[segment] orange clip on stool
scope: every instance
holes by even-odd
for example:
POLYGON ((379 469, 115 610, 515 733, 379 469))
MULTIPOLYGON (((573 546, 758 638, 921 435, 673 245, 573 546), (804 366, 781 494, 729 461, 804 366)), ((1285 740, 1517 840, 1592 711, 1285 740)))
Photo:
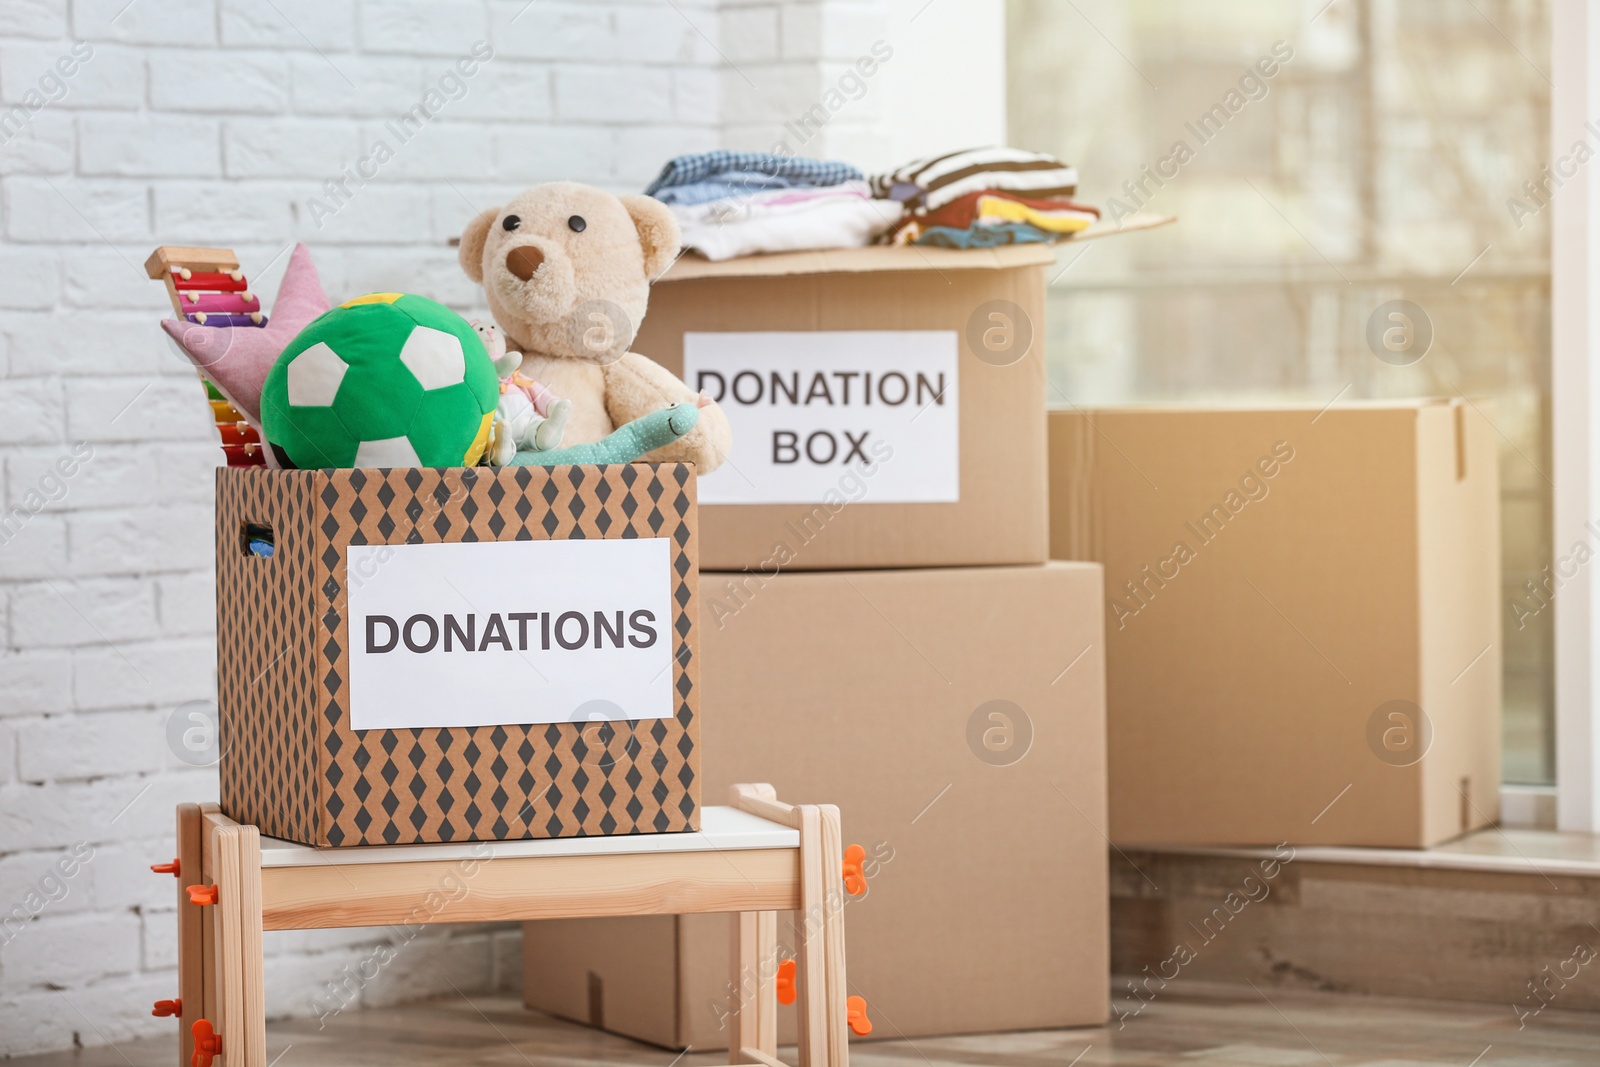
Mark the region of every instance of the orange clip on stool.
POLYGON ((170 874, 175 877, 180 876, 180 861, 175 857, 171 862, 167 863, 149 865, 152 873, 161 874, 170 874))
POLYGON ((214 885, 190 885, 185 888, 192 904, 199 906, 215 905, 218 900, 218 888, 214 885))
POLYGON ((176 1017, 181 1016, 181 999, 175 999, 155 1000, 151 1013, 155 1017, 176 1017))
POLYGON ((847 998, 847 1023, 851 1031, 858 1036, 868 1036, 872 1031, 873 1027, 867 1016, 867 1006, 864 997, 852 995, 847 998))
POLYGON ((861 896, 867 891, 867 879, 864 871, 865 849, 858 844, 851 844, 843 853, 843 875, 846 892, 852 896, 861 896))
POLYGON ((195 1050, 191 1060, 192 1067, 211 1067, 214 1057, 222 1054, 222 1036, 216 1033, 209 1020, 200 1019, 192 1027, 195 1050))
POLYGON ((789 1005, 794 1003, 797 997, 796 980, 797 965, 795 959, 788 959, 780 962, 775 981, 776 993, 776 1000, 783 1005, 789 1005))
MULTIPOLYGON (((776 975, 776 994, 778 1002, 784 1006, 795 1002, 797 993, 796 984, 796 960, 790 959, 781 962, 776 975)), ((867 1016, 867 1007, 865 999, 860 996, 848 996, 847 1001, 847 1023, 851 1031, 858 1036, 868 1036, 872 1031, 873 1027, 867 1016)))

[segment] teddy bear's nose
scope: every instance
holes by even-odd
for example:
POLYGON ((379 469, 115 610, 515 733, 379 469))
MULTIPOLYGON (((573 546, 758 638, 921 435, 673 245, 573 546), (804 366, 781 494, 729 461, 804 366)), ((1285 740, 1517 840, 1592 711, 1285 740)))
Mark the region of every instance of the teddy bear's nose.
POLYGON ((519 280, 528 281, 544 261, 544 256, 537 248, 530 246, 520 246, 510 251, 505 259, 507 267, 519 280))

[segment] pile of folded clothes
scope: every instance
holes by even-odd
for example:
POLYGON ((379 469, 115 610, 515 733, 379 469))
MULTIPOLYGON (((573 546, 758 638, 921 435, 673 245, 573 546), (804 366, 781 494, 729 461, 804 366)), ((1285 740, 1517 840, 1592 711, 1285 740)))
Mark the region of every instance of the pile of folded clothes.
POLYGON ((1048 242, 1088 229, 1099 217, 1099 209, 1073 200, 1078 178, 1076 169, 1049 155, 1008 148, 977 148, 917 160, 870 180, 873 196, 903 204, 904 216, 887 234, 887 243, 926 245, 954 248, 984 248, 1008 244, 1048 242))
POLYGON ((722 150, 678 157, 668 162, 645 192, 671 207, 681 224, 683 245, 715 261, 760 253, 860 247, 875 243, 967 248, 1051 241, 1077 234, 1099 220, 1099 209, 1073 201, 1077 183, 1076 169, 1049 155, 1008 148, 979 148, 919 159, 869 181, 851 164, 786 155, 722 150))
POLYGON ((669 205, 681 224, 683 247, 695 249, 708 259, 720 260, 758 253, 856 247, 870 244, 901 220, 901 205, 873 197, 860 171, 846 163, 782 155, 721 150, 673 158, 644 192, 669 205))

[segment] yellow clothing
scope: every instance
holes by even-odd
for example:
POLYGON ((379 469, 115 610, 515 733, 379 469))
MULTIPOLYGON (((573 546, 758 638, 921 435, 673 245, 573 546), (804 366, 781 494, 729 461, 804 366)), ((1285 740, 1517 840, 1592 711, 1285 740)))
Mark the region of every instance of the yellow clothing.
POLYGON ((996 196, 981 196, 978 205, 978 220, 980 224, 992 224, 998 222, 1024 222, 1046 231, 1057 233, 1075 233, 1089 228, 1096 219, 1089 213, 1069 210, 1055 211, 1041 211, 1014 199, 996 196))

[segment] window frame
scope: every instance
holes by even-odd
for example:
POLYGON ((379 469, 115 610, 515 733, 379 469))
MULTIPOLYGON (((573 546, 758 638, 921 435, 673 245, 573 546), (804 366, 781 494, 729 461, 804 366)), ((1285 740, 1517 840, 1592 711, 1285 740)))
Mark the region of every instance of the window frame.
MULTIPOLYGON (((1600 461, 1600 377, 1594 364, 1600 356, 1600 236, 1595 229, 1600 196, 1600 167, 1585 165, 1552 196, 1551 259, 1551 411, 1553 475, 1552 560, 1569 553, 1574 533, 1600 514, 1600 461)), ((1600 651, 1600 587, 1591 567, 1579 566, 1554 595, 1556 819, 1558 829, 1583 832, 1600 831, 1600 692, 1594 662, 1600 651)), ((1550 145, 1553 156, 1573 141, 1600 109, 1600 0, 1552 4, 1550 145)))

